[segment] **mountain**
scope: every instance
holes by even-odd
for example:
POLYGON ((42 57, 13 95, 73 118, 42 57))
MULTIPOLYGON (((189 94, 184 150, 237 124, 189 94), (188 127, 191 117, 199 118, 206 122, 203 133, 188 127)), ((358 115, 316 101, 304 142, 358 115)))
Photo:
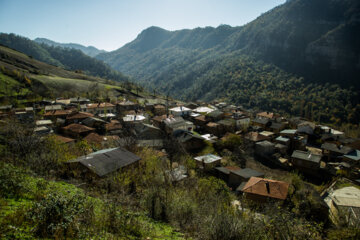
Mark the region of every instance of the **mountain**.
MULTIPOLYGON (((213 55, 219 56, 237 52, 239 56, 246 55, 276 66, 286 71, 305 78, 306 82, 328 83, 335 83, 346 87, 353 86, 360 90, 359 74, 360 68, 360 30, 360 2, 356 0, 292 0, 269 11, 243 27, 233 27, 222 25, 216 28, 209 27, 190 30, 169 31, 156 27, 151 27, 141 32, 135 40, 121 48, 112 52, 99 54, 97 58, 103 60, 115 69, 131 75, 143 82, 147 82, 151 79, 157 83, 157 74, 167 71, 183 61, 203 59, 213 55)), ((181 70, 186 71, 187 68, 181 70)))
POLYGON ((68 48, 73 48, 81 51, 85 54, 91 57, 95 57, 97 55, 101 53, 105 53, 107 51, 103 50, 100 50, 92 46, 88 46, 88 47, 78 44, 74 43, 60 43, 44 38, 35 38, 34 41, 41 44, 46 44, 50 46, 68 48))
POLYGON ((116 82, 101 78, 88 75, 78 72, 69 71, 62 68, 39 61, 21 52, 0 45, 0 103, 10 103, 14 105, 18 105, 35 99, 40 96, 47 97, 69 97, 82 95, 93 96, 103 96, 118 95, 118 91, 122 90, 123 83, 116 82))
POLYGON ((122 81, 128 80, 128 78, 121 73, 114 70, 106 64, 100 61, 85 54, 79 50, 67 48, 50 46, 46 44, 40 44, 27 38, 19 36, 14 34, 10 34, 0 33, 0 44, 6 46, 24 53, 40 61, 53 65, 64 68, 68 70, 75 71, 81 71, 87 74, 104 78, 111 80, 122 81))
POLYGON ((184 100, 210 100, 222 98, 247 107, 281 112, 309 117, 320 121, 332 123, 349 122, 355 123, 359 117, 356 113, 359 105, 360 75, 360 20, 360 2, 356 0, 291 0, 260 16, 252 22, 240 27, 231 27, 223 24, 216 28, 210 27, 187 30, 169 31, 156 27, 151 27, 141 32, 135 40, 114 51, 97 55, 96 57, 118 70, 133 77, 148 88, 167 93, 184 100))

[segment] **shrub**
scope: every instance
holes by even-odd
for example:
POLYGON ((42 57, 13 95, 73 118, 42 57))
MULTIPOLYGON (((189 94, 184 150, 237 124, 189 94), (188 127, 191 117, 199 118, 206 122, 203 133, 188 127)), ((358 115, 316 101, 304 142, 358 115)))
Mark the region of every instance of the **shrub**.
POLYGON ((22 194, 24 194, 27 190, 25 183, 25 178, 22 170, 11 165, 10 164, 0 163, 0 196, 7 197, 18 197, 22 194))

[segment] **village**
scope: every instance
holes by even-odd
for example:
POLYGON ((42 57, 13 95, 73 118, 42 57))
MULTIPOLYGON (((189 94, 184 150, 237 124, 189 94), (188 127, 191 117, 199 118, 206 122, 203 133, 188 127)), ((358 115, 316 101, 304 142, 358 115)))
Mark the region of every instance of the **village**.
MULTIPOLYGON (((79 141, 85 141, 95 147, 93 152, 72 160, 66 163, 72 169, 80 169, 82 179, 105 177, 124 168, 134 167, 141 158, 129 150, 128 146, 133 145, 157 149, 166 158, 169 145, 176 145, 192 155, 196 163, 197 171, 222 179, 238 196, 259 203, 273 201, 280 203, 287 200, 289 183, 268 175, 268 171, 296 172, 302 175, 307 181, 325 185, 323 191, 318 193, 332 221, 336 223, 339 212, 346 212, 346 222, 355 225, 359 223, 360 215, 360 190, 355 186, 360 184, 360 140, 348 137, 342 132, 327 126, 319 125, 309 120, 298 117, 286 118, 276 113, 249 110, 223 102, 201 103, 186 103, 160 98, 128 98, 124 96, 112 101, 100 102, 81 97, 39 101, 31 107, 14 108, 10 105, 0 106, 0 118, 2 122, 9 118, 32 126, 37 136, 52 136, 63 144, 71 145, 79 141), (216 155, 214 151, 201 155, 205 148, 216 148, 228 138, 232 144, 216 155), (347 182, 347 187, 336 189, 338 179, 347 182), (229 150, 236 159, 228 162, 227 154, 229 150), (265 166, 266 172, 255 166, 265 166)), ((168 174, 174 182, 184 181, 189 175, 188 169, 181 164, 173 163, 168 174)))

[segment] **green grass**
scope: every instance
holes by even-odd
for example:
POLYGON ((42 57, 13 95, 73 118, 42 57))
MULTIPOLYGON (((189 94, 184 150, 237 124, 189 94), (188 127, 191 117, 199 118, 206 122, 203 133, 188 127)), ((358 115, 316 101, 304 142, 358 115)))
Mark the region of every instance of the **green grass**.
MULTIPOLYGON (((4 237, 4 239, 36 239, 33 234, 32 230, 33 226, 25 219, 23 220, 19 220, 25 216, 40 199, 49 194, 54 194, 54 193, 69 197, 78 195, 79 194, 84 194, 83 190, 71 184, 55 181, 48 181, 44 179, 27 175, 25 175, 24 184, 24 189, 19 196, 15 197, 3 198, 0 197, 0 225, 0 229, 6 229, 7 233, 0 233, 0 237, 4 237)), ((145 212, 134 212, 124 209, 124 213, 128 215, 133 216, 136 221, 140 223, 141 229, 137 229, 145 238, 148 236, 152 239, 185 239, 179 232, 177 232, 169 225, 159 222, 153 220, 148 217, 145 212)), ((104 211, 108 205, 102 199, 86 196, 86 202, 91 202, 94 208, 95 221, 101 225, 103 221, 104 211)), ((119 239, 109 233, 103 232, 98 235, 92 239, 119 239)), ((139 238, 130 234, 122 239, 137 239, 139 238)))

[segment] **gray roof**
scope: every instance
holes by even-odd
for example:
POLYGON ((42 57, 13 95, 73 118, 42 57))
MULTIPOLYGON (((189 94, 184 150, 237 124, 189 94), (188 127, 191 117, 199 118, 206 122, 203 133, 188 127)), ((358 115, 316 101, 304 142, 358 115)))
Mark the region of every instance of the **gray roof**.
POLYGON ((279 133, 284 134, 295 134, 297 131, 297 129, 286 129, 284 130, 283 130, 279 133))
POLYGON ((252 120, 252 122, 266 125, 270 120, 266 118, 256 118, 252 120))
POLYGON ((312 162, 319 163, 321 159, 321 157, 322 156, 313 154, 310 152, 306 152, 298 150, 295 150, 292 155, 291 157, 294 158, 300 159, 306 161, 310 161, 312 162))
POLYGON ((48 105, 50 106, 45 106, 45 110, 47 111, 56 110, 61 110, 62 109, 61 105, 48 105))
POLYGON ((80 163, 94 172, 99 176, 104 176, 121 168, 136 162, 140 160, 141 158, 134 154, 126 150, 119 148, 113 148, 109 149, 106 149, 95 152, 85 156, 80 157, 74 160, 68 162, 78 162, 80 163))
POLYGON ((235 170, 231 170, 230 172, 237 175, 242 177, 246 179, 250 178, 251 177, 260 177, 264 176, 264 174, 255 170, 254 170, 250 168, 243 168, 245 169, 235 170))
POLYGON ((331 151, 334 152, 341 154, 347 154, 353 150, 349 147, 345 146, 337 146, 337 145, 333 143, 329 143, 327 142, 323 144, 322 144, 321 148, 325 150, 331 151))
POLYGON ((345 157, 353 160, 358 161, 360 160, 360 151, 358 150, 353 150, 353 151, 343 156, 345 157))
POLYGON ((273 129, 280 129, 284 126, 283 125, 282 123, 272 122, 270 128, 273 129))

